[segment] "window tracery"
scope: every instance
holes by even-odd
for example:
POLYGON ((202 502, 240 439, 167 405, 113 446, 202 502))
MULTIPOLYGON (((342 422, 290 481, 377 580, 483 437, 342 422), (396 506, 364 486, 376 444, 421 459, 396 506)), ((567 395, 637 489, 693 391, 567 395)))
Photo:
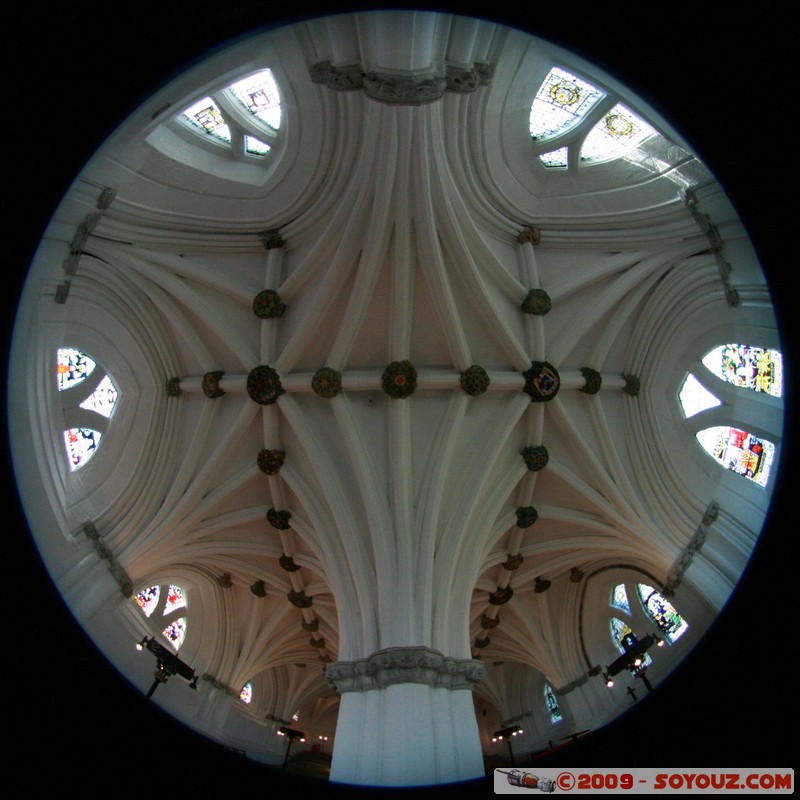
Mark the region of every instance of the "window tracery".
POLYGON ((104 425, 98 420, 97 427, 90 427, 85 424, 71 424, 79 421, 86 422, 86 416, 78 417, 76 413, 77 408, 98 415, 99 418, 111 419, 118 399, 118 392, 111 378, 98 366, 96 361, 84 352, 72 347, 61 347, 56 350, 55 369, 58 392, 74 392, 77 387, 84 386, 86 390, 76 389, 81 394, 79 402, 65 409, 65 418, 66 428, 63 432, 63 440, 70 471, 74 471, 84 466, 96 453, 105 429, 104 425), (91 375, 93 380, 87 382, 91 375))
POLYGON ((554 66, 538 91, 531 108, 529 125, 531 136, 536 140, 544 140, 566 132, 575 127, 581 120, 604 95, 600 90, 563 69, 554 66))
POLYGON ((177 652, 185 640, 188 622, 185 612, 187 605, 185 594, 182 588, 174 584, 167 586, 156 585, 142 587, 134 596, 134 601, 142 613, 149 621, 149 626, 167 640, 177 652), (155 613, 160 609, 161 613, 155 613))
POLYGON ((230 148, 236 153, 260 157, 266 156, 275 142, 282 115, 279 91, 271 70, 265 69, 239 80, 219 92, 202 98, 184 110, 179 119, 198 133, 230 148))

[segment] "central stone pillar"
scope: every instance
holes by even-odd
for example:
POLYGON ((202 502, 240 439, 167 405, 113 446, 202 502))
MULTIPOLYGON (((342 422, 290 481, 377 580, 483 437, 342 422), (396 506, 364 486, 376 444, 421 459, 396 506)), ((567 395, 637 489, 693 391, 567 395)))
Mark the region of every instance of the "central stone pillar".
POLYGON ((473 686, 484 677, 484 666, 479 660, 450 658, 430 647, 389 647, 361 660, 331 663, 326 670, 327 681, 341 696, 330 778, 334 782, 374 786, 427 785, 470 780, 484 776, 484 767, 472 694, 473 686))

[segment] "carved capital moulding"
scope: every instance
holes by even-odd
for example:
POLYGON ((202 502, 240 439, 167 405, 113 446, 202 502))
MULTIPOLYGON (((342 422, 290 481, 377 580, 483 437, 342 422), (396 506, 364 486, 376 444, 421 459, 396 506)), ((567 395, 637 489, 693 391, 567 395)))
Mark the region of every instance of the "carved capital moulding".
POLYGON ((472 659, 458 659, 445 656, 440 652, 424 646, 406 647, 393 647, 378 651, 366 658, 352 661, 340 661, 329 664, 326 668, 326 679, 330 687, 339 693, 374 690, 401 683, 414 683, 453 690, 471 688, 485 677, 485 667, 480 661, 472 659))
POLYGON ((439 100, 446 91, 461 93, 474 92, 479 86, 489 84, 493 77, 493 67, 485 62, 475 62, 472 66, 456 65, 446 65, 444 75, 437 72, 418 73, 414 74, 386 73, 363 69, 361 64, 334 65, 329 61, 321 61, 311 66, 309 73, 312 81, 337 91, 363 90, 370 98, 384 103, 406 105, 418 105, 439 100))

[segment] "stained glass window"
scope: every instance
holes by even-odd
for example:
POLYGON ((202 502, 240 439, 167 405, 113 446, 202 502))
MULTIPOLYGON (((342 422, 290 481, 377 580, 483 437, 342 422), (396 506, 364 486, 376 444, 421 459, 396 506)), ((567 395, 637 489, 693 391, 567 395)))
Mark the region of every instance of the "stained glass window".
POLYGON ((69 462, 70 471, 74 471, 87 463, 95 453, 99 445, 102 434, 98 431, 86 428, 71 428, 63 432, 64 440, 69 462))
POLYGON ((782 393, 783 375, 783 364, 781 351, 739 344, 726 344, 712 350, 703 359, 703 364, 716 376, 738 387, 742 387, 780 397, 782 393))
POLYGON ((113 412, 118 396, 116 388, 108 375, 105 375, 93 393, 85 400, 80 405, 81 408, 91 410, 104 416, 110 418, 113 412))
POLYGON ((579 123, 582 117, 605 95, 595 87, 562 69, 554 67, 545 79, 536 96, 532 105, 530 115, 530 134, 535 139, 545 139, 567 131, 579 123))
POLYGON ((557 150, 546 153, 539 156, 540 161, 545 167, 553 169, 566 168, 568 165, 568 147, 562 147, 557 150))
POLYGON ((80 383, 88 377, 97 365, 91 358, 84 353, 74 348, 59 348, 57 352, 56 367, 58 390, 62 391, 80 383))
POLYGON ((280 100, 277 86, 270 70, 264 70, 235 83, 230 87, 230 91, 248 111, 274 129, 278 129, 281 121, 281 111, 280 100))
POLYGON ((637 589, 640 599, 648 614, 664 634, 665 638, 671 643, 675 642, 689 627, 685 620, 678 613, 671 603, 652 587, 645 584, 638 584, 637 589))
POLYGON ((180 648, 185 638, 187 629, 187 619, 185 615, 178 616, 178 612, 187 607, 185 593, 181 587, 173 584, 168 586, 154 585, 142 588, 134 597, 136 603, 147 618, 152 620, 149 624, 154 632, 159 632, 172 644, 176 651, 180 648), (154 613, 162 606, 161 614, 154 613), (170 622, 166 627, 162 627, 166 622, 170 622), (165 621, 164 617, 173 618, 165 621))
POLYGON ((697 434, 697 438, 703 448, 722 465, 733 472, 746 477, 761 486, 766 486, 774 457, 774 444, 749 433, 736 428, 718 426, 703 430, 697 434))
POLYGON ((629 614, 631 613, 630 605, 628 600, 626 588, 624 584, 619 584, 613 589, 611 604, 614 607, 624 611, 629 614))
POLYGON ((167 615, 177 610, 186 606, 186 603, 183 591, 180 587, 174 585, 170 585, 168 591, 163 613, 167 615))
POLYGON ((248 705, 252 700, 252 684, 249 682, 245 684, 240 693, 240 700, 248 705))
POLYGON ((546 684, 544 688, 544 695, 550 717, 551 724, 555 724, 563 719, 557 700, 552 688, 549 684, 546 684))
POLYGON ((185 110, 183 116, 194 125, 200 127, 208 134, 230 144, 231 138, 230 130, 219 107, 210 97, 206 97, 185 110))
POLYGON ((646 139, 656 133, 654 129, 621 104, 616 104, 590 132, 584 141, 581 153, 581 160, 600 162, 620 157, 640 144, 646 139))
POLYGON ((721 405, 721 401, 702 385, 693 374, 689 374, 684 383, 679 395, 680 401, 686 418, 689 418, 709 408, 721 405))
POLYGON ((179 649, 183 642, 186 634, 187 622, 186 617, 181 617, 173 622, 162 631, 163 636, 172 644, 176 651, 179 649))
POLYGON ((160 587, 156 585, 141 590, 135 597, 136 602, 146 617, 150 617, 158 604, 160 593, 160 587))
POLYGON ((181 120, 197 131, 207 134, 220 142, 233 145, 234 136, 241 144, 246 155, 264 157, 271 151, 271 138, 281 125, 281 105, 279 92, 271 70, 266 69, 256 73, 234 83, 219 92, 200 100, 185 110, 180 116, 181 120), (236 106, 244 113, 235 113, 236 106))

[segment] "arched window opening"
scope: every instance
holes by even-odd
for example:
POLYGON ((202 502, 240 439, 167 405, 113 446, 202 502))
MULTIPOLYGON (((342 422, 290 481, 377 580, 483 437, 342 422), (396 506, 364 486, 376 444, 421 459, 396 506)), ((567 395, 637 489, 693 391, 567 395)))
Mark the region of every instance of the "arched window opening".
POLYGON ((671 603, 652 587, 641 583, 636 586, 639 597, 649 617, 659 628, 670 645, 679 639, 688 629, 689 625, 676 610, 671 603))
POLYGON ((141 590, 135 597, 136 602, 146 617, 150 617, 155 609, 158 605, 160 593, 160 587, 156 585, 141 590))
POLYGON ((761 486, 766 486, 774 458, 775 448, 773 443, 742 430, 730 427, 718 426, 699 431, 696 436, 703 449, 725 468, 752 481, 761 486))
POLYGON ((243 703, 248 704, 252 703, 252 695, 253 691, 251 682, 247 682, 242 688, 240 693, 239 698, 243 703))
POLYGON ((185 612, 187 608, 185 593, 181 587, 173 584, 167 586, 151 585, 140 589, 134 597, 135 603, 147 619, 152 630, 162 636, 178 651, 185 640, 187 629, 187 620, 185 612), (155 613, 160 609, 161 613, 155 613))
POLYGON ((619 584, 612 591, 611 603, 612 607, 616 608, 630 614, 631 610, 626 589, 624 584, 619 584))
POLYGON ((781 351, 741 344, 725 344, 710 351, 702 360, 703 364, 717 377, 735 386, 777 397, 782 396, 783 376, 783 360, 781 351))
POLYGON ((531 135, 534 140, 544 140, 565 132, 576 126, 586 114, 604 95, 601 91, 587 82, 558 67, 553 67, 537 93, 531 108, 529 126, 531 135))
POLYGON ((110 418, 114 410, 118 395, 116 388, 108 375, 106 375, 91 395, 79 405, 81 408, 93 411, 107 418, 110 418))
POLYGON ((721 401, 701 384, 694 375, 689 374, 684 382, 679 394, 680 403, 686 418, 689 418, 707 409, 721 405, 721 401))
MULTIPOLYGON (((109 420, 112 416, 118 399, 117 389, 110 377, 99 368, 96 361, 84 352, 72 347, 62 347, 57 349, 55 362, 58 392, 73 390, 83 384, 90 375, 95 375, 100 378, 99 382, 91 381, 87 390, 80 399, 72 408, 65 411, 66 424, 79 421, 73 412, 78 408, 91 412, 109 420), (95 388, 90 391, 92 384, 95 388)), ((74 471, 84 466, 96 453, 103 435, 103 431, 84 425, 72 424, 62 434, 70 471, 74 471)), ((82 415, 81 422, 85 421, 86 415, 82 415)), ((79 397, 82 390, 78 389, 79 397)))
POLYGON ((179 650, 185 638, 187 625, 185 616, 175 620, 166 627, 161 633, 172 645, 176 651, 179 650))
POLYGON ((551 724, 555 724, 562 721, 563 717, 560 711, 557 699, 553 690, 549 684, 545 684, 544 691, 544 697, 547 706, 551 724))
POLYGON ((63 391, 82 382, 92 373, 96 366, 94 360, 82 352, 74 348, 58 348, 56 368, 58 390, 63 391))
POLYGON ((71 428, 63 432, 64 442, 71 472, 83 466, 93 457, 100 443, 102 436, 101 432, 87 428, 71 428))
POLYGON ((174 585, 170 585, 168 591, 167 597, 164 608, 163 614, 167 615, 177 610, 185 607, 186 603, 183 591, 180 587, 174 585))
POLYGON ((623 105, 618 104, 601 119, 585 138, 581 152, 581 160, 585 162, 604 162, 621 157, 637 147, 650 137, 656 134, 655 130, 623 105))
POLYGON ((281 122, 281 106, 278 88, 271 71, 267 69, 259 72, 235 83, 228 90, 247 111, 274 130, 279 129, 281 122))
POLYGON ((234 83, 218 93, 202 98, 184 110, 178 119, 197 133, 245 155, 263 157, 268 154, 281 123, 282 112, 279 92, 271 70, 265 69, 234 83))

